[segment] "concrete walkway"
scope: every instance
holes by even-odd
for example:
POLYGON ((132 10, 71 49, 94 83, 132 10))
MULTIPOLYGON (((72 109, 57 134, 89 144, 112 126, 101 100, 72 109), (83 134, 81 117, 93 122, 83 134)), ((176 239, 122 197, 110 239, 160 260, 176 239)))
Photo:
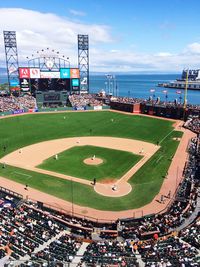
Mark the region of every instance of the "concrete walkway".
POLYGON ((75 266, 80 263, 82 256, 83 258, 84 253, 86 250, 89 244, 90 243, 86 243, 84 241, 80 248, 77 254, 74 258, 72 262, 73 266, 75 266))

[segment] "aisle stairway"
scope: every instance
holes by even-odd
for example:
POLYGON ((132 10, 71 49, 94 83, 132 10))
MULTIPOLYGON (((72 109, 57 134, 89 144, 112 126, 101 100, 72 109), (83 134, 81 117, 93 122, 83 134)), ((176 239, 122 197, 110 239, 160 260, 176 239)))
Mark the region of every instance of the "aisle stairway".
POLYGON ((200 212, 200 196, 198 196, 197 200, 197 204, 195 209, 190 217, 185 219, 184 223, 180 225, 180 226, 174 229, 173 230, 173 231, 177 231, 178 232, 183 229, 190 225, 197 217, 200 212))
MULTIPOLYGON (((56 240, 57 240, 62 236, 66 234, 70 235, 70 232, 68 230, 64 230, 62 231, 55 236, 50 239, 46 242, 35 249, 32 254, 33 255, 40 251, 45 249, 47 247, 53 242, 56 240)), ((18 266, 20 263, 30 260, 30 256, 28 255, 23 256, 25 257, 21 257, 19 261, 15 261, 12 265, 13 266, 18 266)))
POLYGON ((79 262, 80 264, 80 261, 89 244, 90 243, 86 243, 84 241, 80 248, 77 254, 74 258, 72 262, 73 266, 76 266, 79 262))

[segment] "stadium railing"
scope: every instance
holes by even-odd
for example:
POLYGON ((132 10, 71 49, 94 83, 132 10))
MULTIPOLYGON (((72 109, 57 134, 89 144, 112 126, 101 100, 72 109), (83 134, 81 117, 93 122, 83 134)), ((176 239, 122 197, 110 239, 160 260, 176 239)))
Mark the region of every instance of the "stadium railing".
MULTIPOLYGON (((75 217, 86 220, 85 219, 98 223, 112 223, 116 222, 113 220, 109 220, 101 219, 93 217, 86 215, 82 215, 84 214, 77 213, 71 210, 67 210, 57 206, 55 206, 51 204, 45 203, 43 201, 43 207, 45 207, 65 214, 72 217, 75 217)), ((31 201, 32 202, 37 203, 38 201, 32 198, 28 197, 27 200, 27 201, 31 201)))

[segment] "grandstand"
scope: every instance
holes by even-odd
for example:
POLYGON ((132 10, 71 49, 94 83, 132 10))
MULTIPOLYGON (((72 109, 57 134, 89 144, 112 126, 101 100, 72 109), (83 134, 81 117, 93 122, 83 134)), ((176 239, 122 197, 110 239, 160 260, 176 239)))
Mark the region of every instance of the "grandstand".
MULTIPOLYGON (((27 63, 31 66, 17 69, 19 83, 13 83, 14 89, 9 81, 11 95, 0 95, 1 132, 0 149, 0 228, 0 266, 30 266, 35 267, 44 266, 115 267, 119 266, 136 267, 181 267, 200 266, 200 106, 187 104, 186 106, 176 102, 162 102, 158 99, 142 99, 126 97, 114 97, 110 95, 81 93, 81 75, 79 68, 70 68, 68 58, 62 60, 63 65, 60 65, 60 59, 55 53, 45 56, 43 52, 39 57, 42 61, 35 65, 39 58, 33 58, 27 63), (96 171, 89 174, 89 167, 80 163, 74 172, 75 161, 83 154, 96 171), (118 173, 124 162, 131 161, 133 157, 137 158, 135 165, 126 167, 118 178, 118 173), (101 164, 108 163, 112 159, 112 172, 103 176, 104 172, 101 168, 101 164), (70 169, 64 169, 59 158, 65 161, 68 156, 71 160, 70 169), (100 163, 95 165, 95 161, 101 150, 100 163), (91 110, 95 111, 104 109, 110 110, 105 112, 85 112, 91 110), (42 162, 37 161, 43 154, 42 162), (34 156, 33 145, 37 149, 34 156), (175 152, 181 147, 178 156, 175 152), (101 144, 96 141, 100 136, 101 144), (35 166, 31 160, 38 162, 35 166), (55 141, 55 147, 50 145, 55 141), (130 116, 136 114, 141 116, 130 116)), ((82 47, 88 47, 88 36, 86 42, 82 47)), ((14 32, 7 32, 8 36, 14 32)))
MULTIPOLYGON (((167 210, 161 213, 148 215, 140 217, 116 220, 111 223, 104 223, 74 216, 67 214, 63 211, 55 210, 46 206, 42 203, 23 199, 23 196, 6 188, 1 187, 0 192, 1 201, 0 202, 0 237, 1 257, 3 260, 9 247, 12 251, 8 261, 9 266, 127 266, 199 266, 200 260, 199 234, 200 228, 200 197, 199 191, 200 181, 200 142, 199 119, 195 117, 187 122, 184 126, 197 133, 196 137, 191 140, 188 147, 188 159, 185 165, 182 182, 179 185, 170 205, 167 210)), ((170 193, 165 199, 172 197, 170 193)))

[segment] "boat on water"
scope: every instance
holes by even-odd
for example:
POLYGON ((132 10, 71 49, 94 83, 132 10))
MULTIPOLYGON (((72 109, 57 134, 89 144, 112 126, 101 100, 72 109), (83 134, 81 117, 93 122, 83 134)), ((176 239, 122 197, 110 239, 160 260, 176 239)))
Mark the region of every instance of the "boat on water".
POLYGON ((183 70, 182 74, 181 79, 177 79, 174 81, 163 83, 158 83, 158 87, 172 88, 177 89, 185 89, 186 85, 186 80, 187 82, 187 89, 190 90, 200 90, 200 69, 194 69, 196 70, 190 69, 188 70, 183 70), (188 78, 187 76, 188 74, 188 78))

